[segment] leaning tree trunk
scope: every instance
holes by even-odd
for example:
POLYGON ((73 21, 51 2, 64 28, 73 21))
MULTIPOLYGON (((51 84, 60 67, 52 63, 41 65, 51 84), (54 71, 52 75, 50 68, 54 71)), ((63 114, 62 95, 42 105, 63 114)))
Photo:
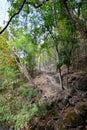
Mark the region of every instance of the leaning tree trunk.
POLYGON ((83 41, 84 39, 84 44, 83 46, 84 50, 86 56, 87 53, 87 24, 86 24, 83 26, 79 21, 79 20, 75 15, 71 6, 70 2, 67 0, 60 0, 61 3, 62 1, 62 3, 66 9, 70 17, 74 24, 81 34, 83 41), (85 29, 84 27, 85 25, 85 29))
POLYGON ((19 63, 16 58, 15 56, 15 60, 21 72, 22 74, 23 72, 24 77, 30 82, 31 82, 32 85, 34 85, 34 87, 38 87, 37 86, 34 82, 26 67, 21 60, 20 57, 19 58, 15 49, 14 54, 14 55, 18 57, 19 61, 19 63))

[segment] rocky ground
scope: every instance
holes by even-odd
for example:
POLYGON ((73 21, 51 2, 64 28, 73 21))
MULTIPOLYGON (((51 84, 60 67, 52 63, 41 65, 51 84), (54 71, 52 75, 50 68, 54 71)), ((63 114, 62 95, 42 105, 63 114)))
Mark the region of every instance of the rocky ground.
MULTIPOLYGON (((21 130, 87 130, 87 79, 86 62, 84 63, 83 61, 84 65, 84 70, 81 64, 79 63, 80 64, 77 70, 74 70, 71 66, 69 73, 70 74, 67 74, 67 70, 65 66, 62 67, 62 72, 64 87, 66 89, 62 90, 59 84, 58 73, 52 72, 52 73, 48 71, 49 72, 40 73, 34 80, 34 81, 38 88, 41 92, 41 96, 39 99, 39 103, 47 102, 46 109, 47 107, 47 112, 45 116, 41 119, 39 119, 35 116, 31 119, 28 125, 28 128, 24 129, 18 129, 21 130)), ((27 83, 23 86, 28 87, 29 87, 31 83, 27 83)), ((8 130, 12 130, 14 129, 10 129, 8 130)))
POLYGON ((31 124, 31 126, 32 130, 87 130, 87 72, 85 67, 83 71, 83 67, 79 66, 79 69, 74 71, 71 67, 70 70, 69 74, 67 74, 67 70, 64 66, 62 69, 62 71, 64 86, 65 90, 61 90, 61 87, 59 86, 58 79, 58 75, 57 73, 53 75, 45 74, 43 76, 41 75, 35 79, 36 83, 38 86, 40 90, 42 90, 43 95, 41 99, 41 101, 45 100, 50 102, 50 105, 47 106, 48 111, 46 115, 43 120, 38 121, 38 119, 36 122, 36 118, 33 118, 30 124, 31 124))

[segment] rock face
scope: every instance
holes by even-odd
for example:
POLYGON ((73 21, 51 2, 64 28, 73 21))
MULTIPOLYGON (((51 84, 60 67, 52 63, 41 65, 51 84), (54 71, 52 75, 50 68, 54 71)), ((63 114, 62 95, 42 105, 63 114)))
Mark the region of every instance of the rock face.
POLYGON ((87 55, 85 56, 84 56, 80 59, 78 63, 77 68, 79 70, 87 71, 87 55))
POLYGON ((76 104, 75 109, 76 113, 82 117, 87 119, 87 103, 85 102, 80 102, 76 104))
POLYGON ((80 102, 76 104, 75 107, 68 107, 65 112, 64 114, 63 112, 63 115, 61 119, 58 123, 58 130, 81 130, 79 129, 84 130, 86 130, 87 124, 86 125, 87 115, 87 102, 80 102))
POLYGON ((83 91, 87 91, 87 76, 82 76, 80 77, 79 78, 77 81, 76 86, 77 89, 83 91))
POLYGON ((69 106, 71 107, 66 108, 64 112, 63 110, 63 113, 60 112, 61 114, 62 115, 58 117, 58 114, 57 116, 54 110, 54 112, 57 117, 55 117, 55 119, 53 114, 50 118, 50 115, 43 120, 39 122, 38 123, 36 127, 31 130, 46 130, 44 129, 49 130, 87 130, 86 127, 87 129, 87 121, 86 123, 87 117, 87 111, 86 107, 87 109, 87 103, 84 108, 82 104, 85 104, 83 103, 81 104, 79 104, 74 107, 76 108, 69 106))
POLYGON ((71 88, 72 87, 78 90, 83 91, 87 91, 87 72, 82 73, 84 72, 76 72, 78 73, 74 73, 68 74, 68 75, 64 77, 64 83, 66 87, 67 85, 67 88, 71 88))
POLYGON ((44 119, 40 120, 37 124, 32 130, 64 130, 87 130, 87 73, 78 72, 76 73, 75 73, 67 75, 68 81, 68 86, 65 90, 58 93, 57 96, 56 100, 52 101, 50 104, 49 109, 44 119))
POLYGON ((69 110, 71 111, 67 111, 64 115, 62 119, 60 121, 59 126, 58 124, 59 128, 57 129, 61 130, 65 130, 78 127, 78 126, 82 124, 83 122, 82 118, 77 114, 76 114, 74 110, 69 110))
POLYGON ((45 117, 41 120, 37 122, 37 126, 36 124, 34 128, 34 123, 32 122, 33 129, 31 130, 46 130, 44 129, 49 130, 87 130, 87 97, 82 96, 85 95, 76 91, 72 96, 73 97, 66 96, 66 95, 64 96, 63 94, 63 98, 61 100, 57 99, 50 104, 50 108, 45 117), (72 102, 70 102, 71 100, 72 98, 72 102), (61 103, 62 105, 59 104, 61 103), (66 101, 67 99, 67 103, 66 101), (61 106, 63 107, 60 107, 61 106))

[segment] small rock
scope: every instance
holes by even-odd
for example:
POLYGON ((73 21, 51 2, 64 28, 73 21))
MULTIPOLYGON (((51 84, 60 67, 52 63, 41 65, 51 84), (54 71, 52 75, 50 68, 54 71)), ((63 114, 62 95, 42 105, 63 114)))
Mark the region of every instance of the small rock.
POLYGON ((58 103, 59 109, 62 109, 65 105, 61 102, 58 103))

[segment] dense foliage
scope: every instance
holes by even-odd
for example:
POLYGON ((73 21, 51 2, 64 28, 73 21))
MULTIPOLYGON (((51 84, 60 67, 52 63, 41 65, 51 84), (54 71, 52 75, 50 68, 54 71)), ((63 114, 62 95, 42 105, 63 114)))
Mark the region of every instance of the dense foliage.
POLYGON ((10 124, 15 122, 15 129, 26 126, 30 119, 37 114, 38 117, 41 118, 46 114, 46 110, 45 105, 38 103, 39 101, 40 92, 36 88, 30 87, 26 88, 26 87, 22 85, 28 81, 32 83, 36 87, 33 80, 40 70, 47 70, 51 64, 54 64, 55 70, 59 72, 59 78, 60 84, 63 89, 63 82, 61 74, 61 66, 66 65, 69 73, 69 67, 74 64, 74 69, 77 69, 78 61, 85 55, 87 55, 87 0, 30 0, 32 1, 26 0, 7 0, 10 6, 8 10, 9 20, 6 24, 5 28, 1 27, 0 36, 0 122, 10 124), (17 96, 16 89, 19 91, 17 96))

